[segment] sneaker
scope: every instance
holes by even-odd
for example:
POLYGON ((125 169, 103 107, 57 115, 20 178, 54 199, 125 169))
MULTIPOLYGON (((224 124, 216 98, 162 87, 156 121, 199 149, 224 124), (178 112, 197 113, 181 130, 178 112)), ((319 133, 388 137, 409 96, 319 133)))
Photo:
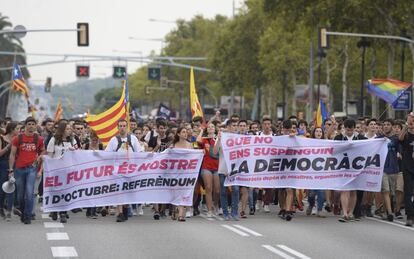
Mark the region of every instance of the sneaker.
POLYGON ((111 207, 109 209, 109 215, 113 216, 114 214, 115 216, 116 212, 115 208, 111 207))
POLYGON ((61 215, 60 219, 60 223, 67 223, 67 220, 66 215, 61 215))
POLYGON ((123 213, 119 213, 116 219, 116 222, 124 222, 125 221, 125 217, 124 217, 123 213))
POLYGON ((206 204, 202 204, 201 208, 202 206, 202 211, 205 212, 209 211, 208 210, 206 204))
POLYGON ((225 221, 229 221, 230 219, 231 218, 227 215, 224 215, 223 217, 225 221))
POLYGON ((393 214, 389 214, 387 215, 387 219, 389 222, 393 222, 394 218, 393 214))
POLYGON ((195 216, 200 215, 200 212, 198 208, 193 208, 193 215, 195 216))
POLYGON ((326 218, 326 216, 323 211, 318 211, 316 215, 318 216, 316 217, 322 218, 326 218))
POLYGON ((352 215, 353 216, 349 216, 348 219, 350 222, 355 222, 356 221, 354 216, 352 215))
POLYGON ((132 212, 132 216, 137 216, 138 214, 138 210, 137 209, 133 209, 132 212))
POLYGON ((29 218, 25 218, 23 222, 25 224, 31 224, 31 219, 29 218))
POLYGON ((102 208, 100 214, 101 212, 102 217, 105 217, 108 213, 106 209, 107 208, 102 208))
POLYGON ((313 207, 312 206, 308 206, 308 208, 306 210, 306 215, 309 216, 311 215, 313 207))
POLYGON ((348 222, 349 220, 347 216, 343 216, 339 218, 338 221, 344 223, 348 222))
POLYGON ((291 221, 293 218, 293 213, 292 212, 288 212, 287 214, 286 212, 285 220, 287 221, 291 221))
POLYGON ((340 215, 341 210, 339 206, 335 204, 334 205, 333 211, 334 215, 340 215))
POLYGON ((238 217, 236 216, 238 215, 232 215, 231 217, 233 221, 239 221, 238 217))
POLYGON ((255 206, 255 211, 260 211, 260 206, 258 202, 257 202, 255 206))
POLYGON ((403 219, 403 216, 400 211, 399 211, 395 213, 395 218, 398 219, 403 219))
POLYGON ((97 219, 98 217, 97 213, 92 213, 91 219, 92 218, 93 219, 97 219))
POLYGON ((240 213, 240 217, 243 218, 247 218, 247 216, 244 211, 241 211, 240 213))
POLYGON ((221 215, 219 216, 223 215, 223 209, 221 208, 219 208, 218 213, 218 215, 221 215))
POLYGON ((264 212, 269 213, 270 213, 269 205, 264 205, 264 212))
POLYGON ((329 213, 333 212, 332 211, 331 206, 329 205, 327 205, 323 208, 329 213))
POLYGON ((33 213, 31 216, 31 220, 36 220, 36 214, 33 213))
POLYGON ((159 212, 155 212, 153 216, 154 220, 159 220, 160 219, 160 215, 159 212))
POLYGON ((249 215, 254 215, 255 213, 255 209, 253 206, 251 209, 250 207, 249 215))
POLYGON ((373 217, 371 206, 367 205, 365 209, 366 209, 365 212, 366 217, 373 217))
POLYGON ((20 217, 22 216, 22 212, 17 208, 13 208, 13 214, 14 214, 20 217))
POLYGON ((4 218, 5 220, 6 216, 4 212, 4 209, 2 208, 0 208, 0 217, 4 218))
POLYGON ((142 206, 139 206, 138 210, 138 214, 139 216, 143 216, 144 214, 144 212, 142 206))
POLYGON ((278 216, 282 216, 287 212, 283 209, 281 209, 278 214, 278 216))
POLYGON ((317 209, 318 208, 314 207, 313 206, 311 214, 313 215, 317 215, 317 209))
POLYGON ((213 213, 210 211, 208 211, 207 214, 207 218, 213 218, 213 213))
POLYGON ((9 210, 6 214, 6 218, 5 218, 7 222, 10 222, 11 220, 11 213, 9 210))
POLYGON ((57 212, 52 212, 50 216, 51 216, 52 220, 56 221, 58 217, 57 212))
POLYGON ((413 226, 413 219, 411 218, 407 218, 406 223, 405 225, 411 227, 413 226))
POLYGON ((191 212, 189 209, 187 212, 186 210, 185 218, 191 218, 191 212))

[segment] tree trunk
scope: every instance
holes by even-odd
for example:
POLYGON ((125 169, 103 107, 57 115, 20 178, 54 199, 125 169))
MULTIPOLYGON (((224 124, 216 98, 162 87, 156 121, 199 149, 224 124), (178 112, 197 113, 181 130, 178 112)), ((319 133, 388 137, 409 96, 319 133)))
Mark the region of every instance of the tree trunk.
POLYGON ((345 58, 343 67, 342 72, 342 113, 343 111, 346 115, 347 113, 347 100, 348 96, 347 81, 347 73, 349 62, 348 47, 349 49, 348 42, 346 42, 345 45, 344 50, 344 54, 345 58))
POLYGON ((292 75, 292 89, 294 89, 293 93, 289 95, 293 96, 292 97, 291 104, 292 102, 292 110, 291 114, 297 116, 297 111, 296 98, 295 94, 296 84, 296 74, 292 69, 291 77, 292 75))
MULTIPOLYGON (((379 107, 378 97, 375 97, 377 96, 371 94, 371 117, 374 118, 378 118, 378 105, 379 107)), ((373 52, 372 53, 370 65, 370 70, 371 74, 370 76, 371 78, 375 78, 377 73, 376 72, 376 67, 377 63, 376 58, 376 49, 374 48, 372 48, 373 52)))

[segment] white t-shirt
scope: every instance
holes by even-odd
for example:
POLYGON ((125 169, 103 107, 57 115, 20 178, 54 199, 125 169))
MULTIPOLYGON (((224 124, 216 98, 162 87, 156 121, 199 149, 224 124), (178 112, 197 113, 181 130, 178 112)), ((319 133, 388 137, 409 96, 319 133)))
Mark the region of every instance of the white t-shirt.
POLYGON ((67 151, 69 151, 69 147, 70 148, 74 146, 74 144, 68 141, 64 141, 63 143, 59 145, 55 145, 55 137, 52 137, 49 142, 47 148, 48 155, 49 154, 51 154, 51 157, 54 158, 58 158, 62 156, 67 151))
POLYGON ((219 147, 219 161, 218 174, 227 174, 229 173, 227 168, 225 160, 224 153, 221 147, 219 147))
MULTIPOLYGON (((131 146, 127 144, 127 137, 123 138, 121 138, 122 144, 118 152, 127 152, 127 145, 128 147, 128 152, 140 152, 144 152, 144 148, 139 142, 135 135, 131 134, 131 144, 133 147, 134 151, 132 150, 131 146)), ((111 138, 111 139, 105 150, 106 151, 111 151, 116 152, 118 147, 118 140, 116 136, 115 136, 111 138)))

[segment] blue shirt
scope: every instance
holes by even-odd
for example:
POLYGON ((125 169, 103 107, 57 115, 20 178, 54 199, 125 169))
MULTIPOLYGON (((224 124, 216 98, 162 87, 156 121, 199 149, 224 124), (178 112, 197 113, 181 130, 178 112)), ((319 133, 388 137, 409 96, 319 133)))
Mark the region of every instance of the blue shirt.
MULTIPOLYGON (((399 167, 398 162, 397 153, 399 149, 399 141, 397 137, 398 136, 392 135, 394 136, 387 137, 390 141, 388 144, 388 151, 384 166, 384 173, 389 174, 395 174, 399 173, 399 167)), ((382 137, 386 137, 384 136, 379 136, 382 137)))

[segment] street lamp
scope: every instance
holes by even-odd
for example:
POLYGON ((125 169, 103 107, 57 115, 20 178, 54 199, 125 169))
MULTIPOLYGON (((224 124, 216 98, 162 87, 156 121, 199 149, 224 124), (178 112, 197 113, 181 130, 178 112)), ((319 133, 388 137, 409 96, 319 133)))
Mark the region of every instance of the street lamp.
POLYGON ((149 21, 152 22, 167 23, 171 24, 175 24, 176 22, 177 21, 166 20, 158 19, 150 18, 149 21))
POLYGON ((360 98, 360 111, 359 113, 361 117, 365 116, 364 96, 364 84, 365 78, 364 80, 365 66, 365 58, 366 48, 371 46, 371 42, 367 40, 367 39, 363 37, 359 42, 358 40, 357 46, 358 48, 362 48, 361 70, 361 79, 360 98))
POLYGON ((130 40, 145 41, 156 41, 161 42, 161 48, 160 52, 161 54, 163 47, 163 43, 166 41, 162 38, 142 38, 130 36, 130 37, 127 38, 130 40))
POLYGON ((318 59, 319 57, 318 74, 318 86, 317 90, 318 102, 319 103, 321 98, 320 95, 320 89, 321 77, 321 73, 322 59, 326 57, 326 53, 325 53, 323 48, 319 48, 317 53, 318 59))

